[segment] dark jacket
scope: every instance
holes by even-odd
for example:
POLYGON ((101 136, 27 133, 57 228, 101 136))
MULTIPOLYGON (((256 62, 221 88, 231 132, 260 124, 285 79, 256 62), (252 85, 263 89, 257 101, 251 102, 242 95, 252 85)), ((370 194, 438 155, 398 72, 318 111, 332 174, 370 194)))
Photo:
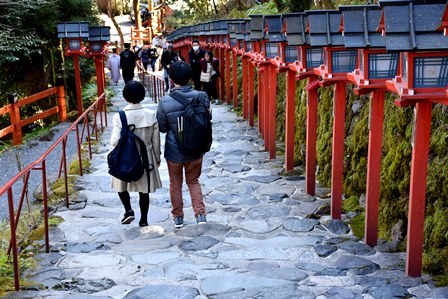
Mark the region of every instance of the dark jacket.
MULTIPOLYGON (((212 67, 215 71, 218 76, 220 75, 219 70, 219 60, 217 58, 213 58, 212 63, 211 61, 212 67)), ((206 72, 207 70, 207 63, 204 57, 200 62, 200 67, 202 72, 206 72)))
MULTIPOLYGON (((166 95, 161 100, 158 105, 157 114, 157 119, 160 132, 166 133, 164 155, 167 160, 175 162, 187 162, 199 159, 203 155, 193 156, 183 155, 177 148, 175 133, 177 132, 177 118, 182 115, 185 107, 180 103, 170 96, 166 95)), ((188 86, 174 87, 170 92, 178 92, 185 96, 188 100, 192 100, 194 97, 199 96, 203 99, 206 107, 210 108, 210 101, 205 92, 195 90, 188 86)))
POLYGON ((180 60, 179 55, 174 50, 172 51, 164 50, 162 54, 161 61, 161 63, 164 68, 168 68, 169 65, 179 60, 180 60))
POLYGON ((193 77, 198 77, 199 79, 200 73, 200 61, 203 57, 204 59, 205 52, 206 51, 200 48, 199 49, 197 54, 193 49, 190 49, 189 54, 188 52, 189 58, 189 62, 192 69, 193 77))

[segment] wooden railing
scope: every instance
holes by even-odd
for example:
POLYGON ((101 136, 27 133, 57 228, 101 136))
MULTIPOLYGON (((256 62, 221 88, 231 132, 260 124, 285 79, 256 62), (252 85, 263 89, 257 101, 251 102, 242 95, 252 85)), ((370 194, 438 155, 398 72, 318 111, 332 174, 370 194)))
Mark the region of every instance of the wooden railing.
MULTIPOLYGON (((105 94, 102 94, 90 107, 83 112, 80 116, 59 138, 41 157, 27 166, 3 186, 0 189, 0 196, 7 194, 9 213, 10 230, 11 234, 8 251, 8 255, 12 252, 13 258, 15 289, 17 292, 20 287, 20 282, 19 278, 20 274, 18 259, 19 253, 19 244, 17 244, 17 235, 16 230, 19 222, 21 211, 28 185, 30 175, 33 170, 38 170, 42 180, 43 211, 45 236, 45 244, 46 252, 49 253, 49 239, 47 179, 46 161, 51 153, 59 146, 62 146, 62 151, 58 175, 58 179, 64 173, 65 191, 65 202, 67 207, 69 207, 68 189, 68 176, 66 152, 66 147, 70 132, 76 131, 76 140, 72 141, 77 143, 79 171, 79 175, 83 176, 81 144, 87 141, 88 156, 90 160, 92 157, 91 139, 98 139, 98 127, 103 131, 103 122, 107 127, 106 109, 105 94), (13 186, 20 182, 23 182, 20 199, 17 209, 14 208, 13 191, 13 186)), ((21 101, 21 104, 33 102, 30 99, 40 98, 35 95, 21 101)), ((49 94, 57 90, 51 89, 53 91, 48 91, 38 95, 49 94)), ((44 112, 39 115, 50 115, 50 114, 44 112)), ((62 96, 61 89, 57 88, 62 96)), ((57 110, 53 108, 49 111, 57 110)), ((25 123, 30 123, 28 119, 25 123)))
POLYGON ((153 99, 155 103, 158 103, 160 100, 165 94, 165 84, 164 79, 156 75, 145 70, 144 69, 141 65, 137 64, 139 77, 142 84, 145 86, 149 96, 153 99))
POLYGON ((50 116, 55 114, 59 114, 59 121, 61 122, 65 121, 67 117, 66 110, 66 103, 64 86, 57 87, 54 87, 20 100, 16 103, 12 103, 0 108, 0 116, 10 113, 10 125, 0 130, 0 138, 12 133, 13 141, 13 145, 18 145, 22 143, 22 128, 36 121, 50 116), (41 112, 25 119, 21 119, 20 111, 20 107, 45 99, 53 95, 57 95, 57 104, 56 106, 41 112))

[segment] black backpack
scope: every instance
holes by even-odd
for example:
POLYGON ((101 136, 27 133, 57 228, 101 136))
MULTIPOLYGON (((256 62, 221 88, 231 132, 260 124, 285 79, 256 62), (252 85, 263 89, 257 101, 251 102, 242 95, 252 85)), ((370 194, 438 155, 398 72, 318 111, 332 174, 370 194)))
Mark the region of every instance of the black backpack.
POLYGON ((107 158, 109 169, 108 173, 116 178, 125 182, 129 182, 138 181, 143 175, 145 170, 147 170, 148 186, 149 189, 149 172, 153 169, 153 165, 150 166, 145 143, 137 136, 133 133, 135 129, 135 124, 128 125, 125 113, 124 111, 120 111, 119 113, 122 124, 122 127, 120 139, 116 147, 109 153, 107 158), (140 146, 140 152, 138 148, 137 142, 140 146))
POLYGON ((120 54, 120 66, 126 68, 134 68, 135 66, 135 54, 129 50, 126 50, 121 53, 120 54))
POLYGON ((177 132, 175 132, 177 147, 180 152, 186 155, 196 156, 204 154, 210 150, 212 142, 212 119, 211 114, 208 109, 204 104, 204 99, 200 97, 199 93, 190 101, 180 94, 176 92, 174 92, 169 95, 185 107, 183 114, 177 118, 178 126, 177 132))

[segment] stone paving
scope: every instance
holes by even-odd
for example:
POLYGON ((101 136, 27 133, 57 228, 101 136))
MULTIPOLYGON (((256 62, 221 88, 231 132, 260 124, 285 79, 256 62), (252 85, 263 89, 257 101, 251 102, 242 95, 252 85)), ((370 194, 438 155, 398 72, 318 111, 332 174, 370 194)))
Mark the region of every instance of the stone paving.
MULTIPOLYGON (((170 218, 169 182, 166 164, 163 160, 160 170, 164 187, 150 196, 149 227, 138 228, 139 212, 137 194, 132 194, 132 203, 137 219, 129 225, 119 224, 124 211, 117 194, 109 187, 110 177, 107 173, 106 156, 112 148, 109 144, 111 128, 105 130, 92 161, 92 172, 79 179, 77 186, 80 191, 72 200, 71 210, 59 208, 55 214, 66 220, 51 231, 51 254, 39 254, 39 267, 27 273, 30 279, 37 282, 35 289, 11 294, 5 298, 152 298, 213 299, 251 298, 448 298, 448 288, 435 288, 430 277, 412 278, 404 275, 405 254, 387 252, 387 244, 371 248, 352 235, 348 225, 342 221, 331 220, 329 216, 329 198, 325 198, 329 191, 319 187, 317 198, 304 194, 304 180, 302 176, 282 176, 282 158, 270 162, 256 128, 251 128, 226 105, 213 105, 214 141, 211 151, 205 155, 201 179, 208 215, 208 224, 196 225, 187 189, 184 186, 185 226, 180 229, 174 228, 170 218)), ((117 86, 117 97, 112 99, 113 106, 108 116, 110 121, 114 111, 126 105, 121 96, 121 86, 117 86)), ((142 104, 156 110, 156 104, 147 98, 142 104)))

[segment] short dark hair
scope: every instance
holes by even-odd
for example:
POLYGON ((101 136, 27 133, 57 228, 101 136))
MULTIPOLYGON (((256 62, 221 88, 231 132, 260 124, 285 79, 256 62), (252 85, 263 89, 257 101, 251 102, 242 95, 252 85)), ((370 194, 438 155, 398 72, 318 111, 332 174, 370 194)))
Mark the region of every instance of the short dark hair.
POLYGON ((196 43, 200 44, 199 40, 196 39, 192 41, 192 45, 194 43, 196 43))
POLYGON ((169 76, 174 83, 181 86, 186 86, 189 82, 192 77, 192 70, 189 64, 183 61, 178 61, 170 65, 169 72, 169 76))
POLYGON ((123 96, 126 101, 130 103, 136 104, 141 102, 144 99, 145 95, 145 89, 143 85, 140 82, 136 81, 129 81, 125 86, 123 90, 123 96))

